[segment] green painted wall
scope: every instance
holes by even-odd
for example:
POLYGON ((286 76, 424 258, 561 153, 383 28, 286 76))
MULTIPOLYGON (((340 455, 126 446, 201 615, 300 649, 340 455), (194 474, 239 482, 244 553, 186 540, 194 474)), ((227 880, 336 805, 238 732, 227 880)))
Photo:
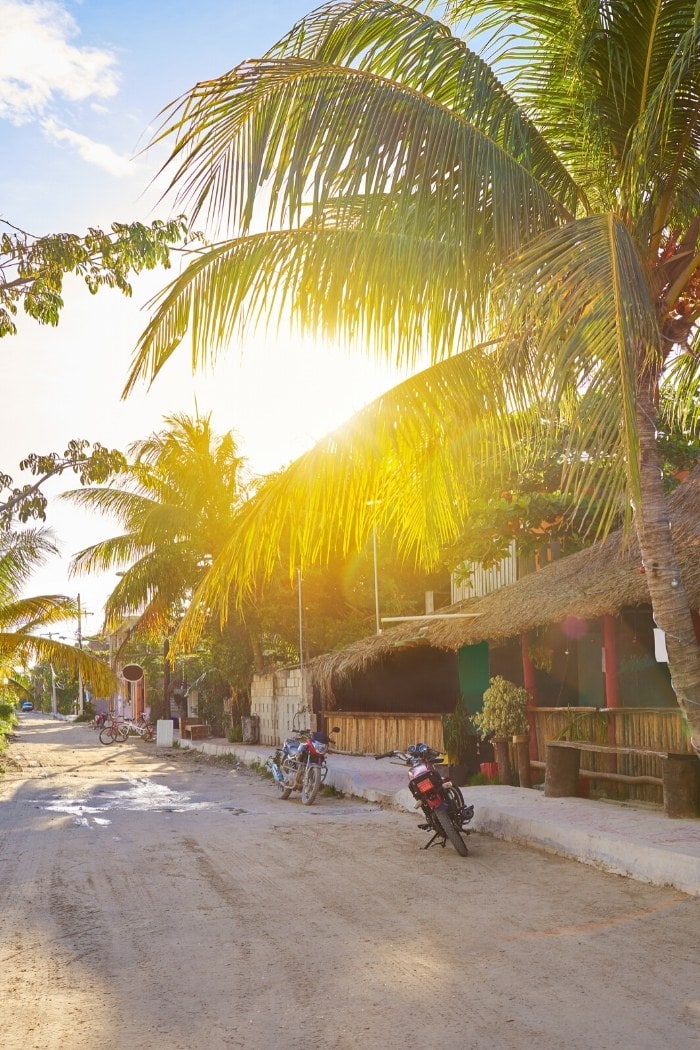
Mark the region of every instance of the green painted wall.
POLYGON ((475 714, 483 709, 483 694, 488 687, 490 678, 489 647, 487 642, 482 642, 475 645, 461 647, 458 652, 458 672, 461 698, 468 711, 475 714))

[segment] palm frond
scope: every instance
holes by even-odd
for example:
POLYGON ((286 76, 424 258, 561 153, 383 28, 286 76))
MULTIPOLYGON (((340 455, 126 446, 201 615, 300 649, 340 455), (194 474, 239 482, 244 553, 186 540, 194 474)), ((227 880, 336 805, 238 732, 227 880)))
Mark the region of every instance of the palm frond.
MULTIPOLYGON (((687 50, 697 19, 697 0, 653 0, 647 4, 631 0, 611 0, 581 4, 542 4, 534 0, 456 0, 447 4, 450 17, 469 16, 471 33, 476 36, 489 35, 494 45, 487 50, 490 62, 505 73, 512 94, 536 120, 546 139, 566 161, 567 166, 598 211, 615 207, 621 168, 631 138, 641 119, 647 124, 645 135, 656 141, 648 157, 658 156, 658 137, 666 134, 667 114, 654 126, 652 99, 676 57, 687 50)), ((645 182, 630 183, 630 201, 638 199, 645 182)), ((640 139, 636 157, 642 160, 645 147, 640 139)), ((682 127, 680 108, 677 126, 682 127)), ((631 164, 625 177, 633 175, 631 164)))
POLYGON ((361 549, 373 529, 391 535, 404 556, 425 568, 438 564, 443 547, 455 539, 469 510, 470 494, 485 475, 495 472, 500 456, 525 461, 531 453, 516 416, 505 412, 493 374, 500 366, 495 344, 489 343, 435 365, 388 392, 318 443, 284 471, 267 478, 234 521, 228 542, 201 580, 172 644, 187 649, 196 643, 208 616, 216 609, 224 622, 230 614, 231 601, 240 607, 281 564, 292 575, 296 566, 327 563, 334 554, 361 549))
MULTIPOLYGON (((617 446, 619 458, 625 462, 629 492, 638 493, 639 480, 636 400, 638 376, 650 367, 660 373, 662 358, 658 324, 643 259, 626 226, 612 215, 591 216, 540 236, 513 260, 509 276, 503 279, 498 291, 508 306, 508 329, 506 340, 514 380, 529 376, 529 382, 512 382, 511 395, 526 408, 539 401, 556 405, 567 387, 585 393, 597 408, 589 420, 590 436, 599 435, 610 450, 617 446)), ((620 485, 610 490, 610 514, 617 513, 611 503, 619 498, 620 485)), ((570 477, 576 476, 579 463, 571 450, 570 477)))
POLYGON ((98 542, 74 554, 69 571, 71 576, 124 569, 136 559, 144 555, 144 547, 149 551, 152 544, 146 544, 137 536, 131 533, 124 534, 98 542))
POLYGON ((409 6, 385 0, 352 1, 324 5, 304 18, 267 54, 267 58, 294 57, 317 61, 322 65, 351 66, 407 87, 460 115, 500 145, 510 156, 526 158, 533 173, 547 185, 550 193, 571 211, 575 211, 580 193, 568 170, 524 110, 511 98, 492 69, 477 52, 470 50, 462 39, 453 35, 446 25, 409 6))
POLYGON ((84 684, 100 695, 108 695, 115 687, 115 677, 108 665, 93 655, 81 649, 50 639, 19 631, 15 632, 3 631, 0 634, 0 660, 9 660, 17 664, 42 663, 52 664, 58 671, 64 670, 73 674, 81 673, 84 684))
POLYGON ((77 619, 78 613, 77 604, 73 599, 59 595, 48 595, 20 598, 0 603, 0 628, 28 631, 60 622, 77 619))
POLYGON ((193 369, 227 345, 242 327, 292 314, 301 325, 373 347, 372 351, 411 361, 427 340, 435 359, 481 337, 494 268, 535 231, 569 218, 579 205, 579 192, 567 169, 483 62, 437 23, 401 5, 368 1, 313 16, 269 58, 247 63, 218 80, 200 84, 171 114, 173 181, 195 216, 208 210, 234 239, 205 248, 156 303, 156 315, 139 342, 124 394, 142 377, 152 379, 190 331, 193 369), (269 202, 263 234, 248 236, 257 199, 269 202), (370 292, 373 286, 385 289, 381 299, 370 292), (322 304, 315 289, 328 289, 322 304), (357 57, 357 67, 341 64, 357 57))
POLYGON ((673 358, 665 372, 662 393, 669 422, 690 435, 697 437, 700 426, 700 328, 695 333, 694 345, 689 348, 689 352, 680 354, 673 358))
POLYGON ((35 569, 44 562, 47 557, 58 552, 53 533, 47 529, 28 528, 21 531, 4 531, 0 536, 0 601, 11 598, 27 581, 35 569))
POLYGON ((664 5, 665 19, 658 55, 653 55, 655 68, 644 97, 644 107, 630 137, 621 181, 625 191, 625 201, 635 219, 646 218, 641 236, 658 238, 664 226, 685 223, 700 211, 700 28, 700 11, 696 2, 689 26, 679 37, 678 7, 674 5, 664 5), (639 194, 639 186, 647 186, 646 194, 639 194))
POLYGON ((121 488, 101 487, 86 487, 75 490, 69 490, 61 494, 59 498, 71 502, 80 507, 114 517, 122 523, 144 520, 147 516, 159 503, 151 496, 121 488))
POLYGON ((257 190, 269 181, 268 229, 298 223, 310 206, 318 213, 334 199, 361 194, 369 199, 386 194, 405 178, 420 197, 454 193, 455 175, 481 182, 481 178, 464 165, 477 166, 487 142, 522 162, 537 184, 572 211, 578 195, 570 176, 535 128, 515 106, 486 65, 440 25, 401 5, 363 3, 344 6, 339 15, 324 8, 305 19, 295 34, 261 60, 247 62, 217 80, 201 83, 169 112, 163 137, 177 136, 168 166, 175 168, 171 186, 178 186, 178 198, 195 218, 204 213, 229 232, 247 233, 254 216, 257 190))

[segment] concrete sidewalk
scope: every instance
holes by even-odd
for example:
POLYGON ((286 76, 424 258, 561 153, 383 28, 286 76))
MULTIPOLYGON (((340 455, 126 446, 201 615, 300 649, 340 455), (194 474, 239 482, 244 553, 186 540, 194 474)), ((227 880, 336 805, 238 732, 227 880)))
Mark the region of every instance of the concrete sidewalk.
MULTIPOLYGON (((670 819, 658 808, 574 798, 558 799, 545 798, 542 791, 500 786, 478 786, 462 789, 467 802, 476 806, 472 829, 512 842, 534 847, 655 885, 669 885, 691 895, 700 896, 700 820, 670 819)), ((352 756, 335 753, 329 757, 326 783, 342 793, 413 812, 416 806, 408 788, 405 767, 388 759, 377 761, 371 756, 352 756)), ((272 746, 231 744, 221 738, 195 742, 180 741, 180 745, 214 755, 232 754, 247 765, 264 764, 274 751, 272 746)))

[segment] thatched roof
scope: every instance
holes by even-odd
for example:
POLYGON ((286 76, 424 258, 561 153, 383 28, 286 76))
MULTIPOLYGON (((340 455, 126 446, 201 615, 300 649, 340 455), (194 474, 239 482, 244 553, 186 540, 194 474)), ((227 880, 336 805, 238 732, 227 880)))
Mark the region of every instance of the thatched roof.
MULTIPOLYGON (((360 640, 340 651, 324 655, 313 661, 313 675, 327 696, 332 690, 331 683, 367 669, 370 665, 405 646, 426 644, 445 649, 457 650, 463 645, 486 641, 498 643, 544 625, 563 622, 567 617, 590 619, 617 613, 624 608, 651 604, 645 575, 642 571, 638 545, 633 535, 626 543, 621 531, 612 534, 603 542, 550 564, 542 569, 482 598, 475 598, 441 611, 479 614, 473 618, 449 618, 407 623, 387 630, 381 635, 360 640)), ((692 608, 700 609, 700 466, 668 499, 673 535, 684 585, 692 608)))

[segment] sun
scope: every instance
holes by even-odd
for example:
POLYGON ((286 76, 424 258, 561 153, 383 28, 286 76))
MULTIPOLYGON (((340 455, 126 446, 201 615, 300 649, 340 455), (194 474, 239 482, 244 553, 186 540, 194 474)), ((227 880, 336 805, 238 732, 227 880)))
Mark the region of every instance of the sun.
POLYGON ((217 430, 234 430, 239 437, 241 450, 255 473, 267 473, 283 467, 388 389, 407 377, 406 373, 355 352, 351 354, 337 346, 308 338, 288 336, 252 340, 238 351, 231 351, 217 365, 215 373, 206 379, 206 389, 197 394, 198 407, 202 412, 208 402, 217 430))

